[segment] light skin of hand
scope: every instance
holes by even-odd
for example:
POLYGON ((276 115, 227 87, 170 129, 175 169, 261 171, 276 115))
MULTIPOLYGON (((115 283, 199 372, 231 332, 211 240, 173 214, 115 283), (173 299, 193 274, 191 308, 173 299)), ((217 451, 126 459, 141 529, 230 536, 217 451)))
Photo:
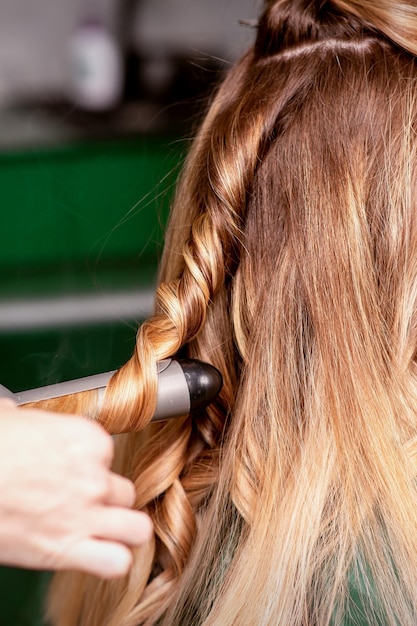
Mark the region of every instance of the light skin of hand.
POLYGON ((0 399, 0 563, 24 568, 52 570, 73 569, 88 572, 103 578, 111 578, 126 575, 132 562, 131 548, 149 540, 153 531, 151 520, 146 514, 131 509, 135 496, 134 486, 129 480, 114 473, 110 469, 113 456, 113 440, 100 426, 81 417, 60 415, 38 410, 16 408, 12 401, 0 399))

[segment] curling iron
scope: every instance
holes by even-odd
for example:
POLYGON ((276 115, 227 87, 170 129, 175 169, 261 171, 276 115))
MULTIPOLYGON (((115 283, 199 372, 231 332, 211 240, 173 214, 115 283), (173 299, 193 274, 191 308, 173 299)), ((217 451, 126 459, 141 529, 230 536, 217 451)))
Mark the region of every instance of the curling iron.
MULTIPOLYGON (((222 378, 220 372, 210 364, 192 359, 166 359, 157 363, 158 382, 157 399, 157 406, 151 421, 158 421, 186 415, 196 410, 204 408, 210 404, 220 392, 222 385, 222 378)), ((19 392, 14 393, 0 384, 0 398, 10 398, 18 405, 50 399, 91 390, 99 390, 99 402, 103 398, 106 386, 115 371, 99 374, 19 392)))

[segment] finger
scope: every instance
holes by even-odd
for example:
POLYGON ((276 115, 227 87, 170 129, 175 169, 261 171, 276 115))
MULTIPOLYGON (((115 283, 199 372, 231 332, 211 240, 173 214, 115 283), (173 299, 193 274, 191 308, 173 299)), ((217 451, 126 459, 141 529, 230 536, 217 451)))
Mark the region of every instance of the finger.
POLYGON ((80 570, 97 576, 101 578, 112 578, 121 577, 127 574, 130 568, 132 561, 132 553, 127 547, 119 543, 108 541, 104 541, 97 539, 85 539, 72 546, 71 551, 67 554, 63 556, 62 561, 56 569, 65 569, 80 570))
POLYGON ((100 539, 121 542, 132 547, 137 546, 147 541, 151 538, 153 531, 153 525, 149 516, 142 512, 113 507, 97 508, 95 512, 89 517, 88 530, 91 535, 100 539))
POLYGON ((108 493, 104 503, 119 507, 125 507, 130 508, 134 505, 136 494, 134 485, 130 480, 115 473, 111 473, 109 481, 108 493))

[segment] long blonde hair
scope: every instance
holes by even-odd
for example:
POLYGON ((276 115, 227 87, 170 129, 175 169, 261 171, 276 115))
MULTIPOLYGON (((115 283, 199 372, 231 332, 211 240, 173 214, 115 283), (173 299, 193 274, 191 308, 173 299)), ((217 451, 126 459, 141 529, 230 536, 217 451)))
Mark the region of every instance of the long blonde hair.
POLYGON ((191 151, 178 188, 167 233, 155 314, 139 330, 135 355, 112 380, 100 418, 110 430, 145 429, 138 434, 123 435, 119 442, 118 468, 136 481, 138 507, 147 510, 155 522, 155 542, 137 551, 131 573, 124 581, 104 582, 77 573, 58 574, 52 588, 49 615, 56 626, 128 626, 160 624, 166 626, 305 626, 356 623, 414 626, 417 622, 417 381, 416 377, 417 317, 417 8, 413 0, 269 0, 261 17, 255 44, 231 71, 215 97, 191 151), (204 412, 164 424, 148 425, 155 403, 156 361, 179 352, 214 363, 224 375, 224 387, 218 399, 204 412))

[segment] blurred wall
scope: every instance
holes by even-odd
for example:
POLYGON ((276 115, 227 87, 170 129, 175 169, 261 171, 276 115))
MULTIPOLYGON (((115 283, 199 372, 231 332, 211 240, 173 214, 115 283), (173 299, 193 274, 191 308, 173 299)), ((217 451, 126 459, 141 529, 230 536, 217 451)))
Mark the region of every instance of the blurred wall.
POLYGON ((197 54, 201 52, 220 56, 226 59, 234 59, 247 44, 253 34, 251 30, 238 25, 238 18, 254 18, 258 12, 261 0, 138 0, 134 2, 130 0, 0 0, 0 106, 18 98, 48 94, 53 95, 65 92, 67 71, 67 45, 72 32, 81 19, 88 15, 95 15, 114 31, 120 22, 120 12, 128 7, 132 17, 130 21, 132 42, 141 49, 183 52, 185 47, 197 54))

